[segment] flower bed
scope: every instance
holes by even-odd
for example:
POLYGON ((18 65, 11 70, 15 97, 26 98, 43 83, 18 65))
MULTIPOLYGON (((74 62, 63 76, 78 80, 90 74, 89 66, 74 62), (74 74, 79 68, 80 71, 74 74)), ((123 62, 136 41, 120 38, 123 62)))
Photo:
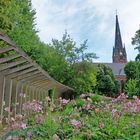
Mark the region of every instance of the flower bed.
POLYGON ((127 140, 140 140, 140 101, 138 97, 134 96, 132 100, 128 100, 126 94, 121 94, 118 98, 114 99, 108 98, 104 98, 98 95, 88 94, 90 95, 81 95, 78 99, 74 100, 68 100, 60 98, 58 105, 54 105, 53 102, 49 102, 46 106, 47 106, 47 114, 43 110, 43 104, 36 101, 29 103, 25 105, 26 111, 30 112, 30 118, 24 118, 17 120, 17 119, 12 121, 20 124, 17 128, 10 126, 13 128, 9 135, 7 133, 7 137, 11 136, 18 136, 22 139, 41 140, 112 140, 116 139, 127 140), (30 108, 30 105, 35 107, 30 108))

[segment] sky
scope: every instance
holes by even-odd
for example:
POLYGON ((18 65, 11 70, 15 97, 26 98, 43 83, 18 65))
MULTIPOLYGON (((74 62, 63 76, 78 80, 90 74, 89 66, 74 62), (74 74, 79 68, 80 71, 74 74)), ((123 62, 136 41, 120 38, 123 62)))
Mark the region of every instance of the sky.
POLYGON ((38 34, 41 40, 46 43, 50 43, 53 38, 60 40, 66 30, 73 40, 77 43, 77 47, 82 44, 84 40, 88 39, 88 47, 87 52, 91 52, 96 53, 99 58, 96 60, 92 60, 95 62, 112 62, 112 52, 114 44, 115 38, 115 22, 116 8, 118 16, 121 32, 122 40, 125 44, 127 55, 128 61, 134 60, 138 50, 134 50, 134 46, 131 44, 132 38, 135 34, 135 32, 139 29, 140 25, 140 10, 139 6, 140 4, 140 0, 32 0, 32 6, 36 11, 36 18, 35 23, 38 30, 38 34))

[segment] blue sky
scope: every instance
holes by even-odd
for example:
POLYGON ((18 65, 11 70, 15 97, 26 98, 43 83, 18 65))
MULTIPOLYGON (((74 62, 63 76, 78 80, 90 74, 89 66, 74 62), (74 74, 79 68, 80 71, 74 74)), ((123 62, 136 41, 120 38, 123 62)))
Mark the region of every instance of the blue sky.
POLYGON ((112 50, 114 43, 115 35, 114 37, 115 31, 115 12, 117 8, 118 13, 120 26, 121 30, 122 40, 125 44, 128 57, 128 60, 134 60, 135 56, 136 56, 137 52, 131 44, 131 38, 135 35, 135 31, 138 30, 140 23, 140 10, 139 6, 140 4, 140 0, 82 0, 32 0, 33 8, 36 9, 36 27, 39 31, 38 35, 39 35, 40 39, 46 43, 51 43, 52 38, 61 39, 63 34, 66 30, 70 35, 72 39, 76 41, 77 45, 81 44, 84 40, 88 39, 88 52, 92 52, 96 53, 99 58, 94 62, 112 62, 112 50))

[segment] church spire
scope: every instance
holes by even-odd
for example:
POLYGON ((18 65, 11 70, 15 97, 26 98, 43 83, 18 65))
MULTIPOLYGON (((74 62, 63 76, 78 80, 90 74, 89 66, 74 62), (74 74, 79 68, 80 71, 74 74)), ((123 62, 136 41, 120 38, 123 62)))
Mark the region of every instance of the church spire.
POLYGON ((115 44, 113 48, 113 63, 126 63, 127 61, 127 57, 125 47, 123 47, 121 35, 119 24, 117 12, 116 15, 116 23, 115 27, 116 25, 115 30, 115 44))
POLYGON ((115 36, 115 48, 121 48, 119 49, 123 48, 121 34, 119 25, 118 16, 117 14, 116 17, 116 23, 115 36))

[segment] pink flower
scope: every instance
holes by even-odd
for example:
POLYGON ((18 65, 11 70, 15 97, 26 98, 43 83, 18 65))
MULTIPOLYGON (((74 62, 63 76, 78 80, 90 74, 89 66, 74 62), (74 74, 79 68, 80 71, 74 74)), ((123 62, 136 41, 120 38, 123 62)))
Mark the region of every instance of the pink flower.
POLYGON ((85 105, 83 105, 82 108, 86 110, 90 110, 91 109, 91 105, 89 104, 85 105))
POLYGON ((82 98, 82 99, 86 97, 86 94, 82 94, 81 93, 80 98, 82 98))
POLYGON ((97 113, 101 110, 99 108, 95 108, 95 112, 97 113))
POLYGON ((138 97, 137 96, 133 96, 133 100, 134 98, 135 102, 140 103, 140 101, 138 97))
POLYGON ((43 123, 44 119, 44 116, 41 114, 39 114, 35 116, 35 118, 36 122, 40 124, 43 123))
POLYGON ((56 134, 54 134, 52 138, 54 140, 59 140, 59 136, 56 134))
POLYGON ((14 129, 20 128, 20 127, 19 123, 15 122, 11 124, 11 127, 14 129))
POLYGON ((10 107, 6 107, 4 110, 8 112, 10 112, 10 107))
POLYGON ((123 93, 121 93, 116 99, 112 100, 113 103, 123 101, 127 99, 129 97, 127 96, 123 93))
POLYGON ((70 121, 71 125, 75 126, 76 127, 81 127, 81 122, 74 119, 70 121))
POLYGON ((129 108, 127 107, 125 107, 123 108, 124 112, 130 112, 129 108))
POLYGON ((110 109, 110 105, 108 104, 105 105, 105 110, 109 110, 110 109))
POLYGON ((26 110, 30 111, 37 112, 37 113, 42 112, 42 107, 41 103, 35 100, 31 101, 33 102, 28 102, 24 104, 23 105, 23 110, 28 111, 26 110))
POLYGON ((28 138, 32 137, 32 133, 29 131, 28 130, 26 134, 28 138))
POLYGON ((131 107, 132 105, 132 103, 130 101, 125 104, 127 107, 131 107))
POLYGON ((61 104, 64 105, 68 104, 70 100, 71 99, 66 100, 68 99, 63 99, 60 97, 59 99, 61 104))
POLYGON ((20 126, 20 128, 24 128, 23 129, 27 128, 27 125, 26 124, 22 122, 20 126))
POLYGON ((137 104, 134 104, 133 108, 134 112, 135 112, 139 111, 139 108, 137 104))
POLYGON ((103 129, 104 128, 104 124, 102 123, 100 123, 99 126, 100 129, 103 129))
POLYGON ((137 100, 139 98, 137 96, 133 96, 133 99, 137 100))
POLYGON ((112 117, 114 117, 116 112, 118 111, 115 109, 114 108, 111 112, 112 117))

